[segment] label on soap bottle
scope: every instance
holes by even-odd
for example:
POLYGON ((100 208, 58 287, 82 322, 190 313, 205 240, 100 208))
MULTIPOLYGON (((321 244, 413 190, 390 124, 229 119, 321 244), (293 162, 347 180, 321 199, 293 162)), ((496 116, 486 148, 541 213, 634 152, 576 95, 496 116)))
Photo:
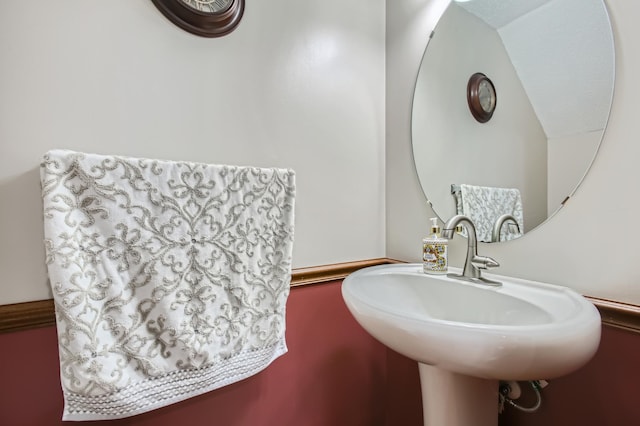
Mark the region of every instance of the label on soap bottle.
POLYGON ((423 243, 423 270, 425 273, 436 274, 445 274, 448 268, 447 263, 447 245, 439 242, 428 241, 423 243))

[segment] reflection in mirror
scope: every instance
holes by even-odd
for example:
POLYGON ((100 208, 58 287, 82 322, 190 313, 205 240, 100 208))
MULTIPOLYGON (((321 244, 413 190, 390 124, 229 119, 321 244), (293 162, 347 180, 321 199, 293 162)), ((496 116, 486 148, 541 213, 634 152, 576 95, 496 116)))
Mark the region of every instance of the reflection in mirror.
POLYGON ((440 20, 428 44, 419 71, 413 100, 412 127, 413 154, 421 185, 435 212, 443 221, 460 212, 488 223, 477 226, 486 230, 481 240, 490 242, 499 217, 509 213, 517 220, 503 220, 500 240, 511 239, 538 226, 560 208, 577 187, 590 165, 598 149, 609 116, 614 84, 614 55, 613 36, 606 8, 602 0, 475 0, 468 2, 452 1, 440 20), (468 79, 477 72, 486 75, 495 87, 495 109, 489 120, 483 123, 474 119, 467 98, 468 79), (504 193, 517 193, 514 199, 504 200, 504 193))

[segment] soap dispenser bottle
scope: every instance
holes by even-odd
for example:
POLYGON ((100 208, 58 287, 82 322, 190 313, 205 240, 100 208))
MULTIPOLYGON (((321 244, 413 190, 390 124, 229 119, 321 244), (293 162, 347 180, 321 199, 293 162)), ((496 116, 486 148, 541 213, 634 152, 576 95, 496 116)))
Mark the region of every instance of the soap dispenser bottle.
POLYGON ((432 224, 429 235, 423 239, 423 272, 429 274, 446 274, 448 269, 448 262, 447 253, 448 239, 440 237, 440 228, 437 223, 438 219, 436 218, 431 218, 432 224))

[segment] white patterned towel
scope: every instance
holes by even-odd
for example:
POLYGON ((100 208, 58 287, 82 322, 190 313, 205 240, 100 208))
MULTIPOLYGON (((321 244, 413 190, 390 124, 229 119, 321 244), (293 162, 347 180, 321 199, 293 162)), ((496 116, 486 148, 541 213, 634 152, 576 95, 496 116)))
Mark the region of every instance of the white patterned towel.
POLYGON ((121 418, 153 410, 229 384, 258 373, 287 351, 285 340, 285 306, 289 291, 293 237, 295 178, 292 170, 227 166, 116 157, 56 150, 46 153, 41 168, 46 260, 56 308, 61 380, 65 403, 63 420, 92 420, 121 418))
MULTIPOLYGON (((492 238, 493 227, 500 216, 507 214, 511 215, 517 220, 520 231, 524 230, 523 207, 520 192, 517 188, 508 188, 490 187, 461 184, 459 194, 458 213, 468 216, 475 224, 478 241, 491 242, 492 238)), ((515 227, 511 228, 506 222, 502 228, 500 241, 515 239, 523 235, 515 227)))

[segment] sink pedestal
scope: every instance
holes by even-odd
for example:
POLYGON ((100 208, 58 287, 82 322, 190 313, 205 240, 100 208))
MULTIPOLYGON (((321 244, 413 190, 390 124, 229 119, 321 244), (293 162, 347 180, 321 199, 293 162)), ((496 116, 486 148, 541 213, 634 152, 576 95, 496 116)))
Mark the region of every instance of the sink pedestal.
POLYGON ((419 371, 421 384, 424 426, 498 426, 498 381, 477 378, 447 371, 425 364, 419 363, 419 371))

